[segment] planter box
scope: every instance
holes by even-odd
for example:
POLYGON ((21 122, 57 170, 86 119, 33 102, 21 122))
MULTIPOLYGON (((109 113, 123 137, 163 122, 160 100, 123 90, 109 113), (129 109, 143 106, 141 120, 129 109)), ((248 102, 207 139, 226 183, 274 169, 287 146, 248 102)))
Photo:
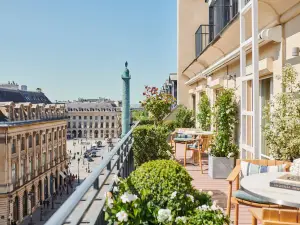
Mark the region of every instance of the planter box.
POLYGON ((208 173, 211 178, 216 179, 226 179, 231 172, 234 168, 234 158, 220 157, 216 157, 209 155, 209 163, 208 173))

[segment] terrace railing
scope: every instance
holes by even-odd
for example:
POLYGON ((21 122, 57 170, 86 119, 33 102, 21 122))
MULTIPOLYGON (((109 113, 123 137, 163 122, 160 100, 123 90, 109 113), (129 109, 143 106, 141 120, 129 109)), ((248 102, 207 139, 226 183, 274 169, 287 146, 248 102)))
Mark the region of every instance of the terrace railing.
POLYGON ((99 166, 93 169, 93 172, 77 187, 75 191, 46 223, 48 225, 86 224, 94 225, 93 224, 101 225, 107 224, 104 219, 105 193, 112 190, 115 183, 113 179, 115 175, 125 178, 134 170, 134 164, 132 147, 134 139, 132 135, 133 129, 139 124, 137 123, 132 128, 115 146, 105 157, 99 166))

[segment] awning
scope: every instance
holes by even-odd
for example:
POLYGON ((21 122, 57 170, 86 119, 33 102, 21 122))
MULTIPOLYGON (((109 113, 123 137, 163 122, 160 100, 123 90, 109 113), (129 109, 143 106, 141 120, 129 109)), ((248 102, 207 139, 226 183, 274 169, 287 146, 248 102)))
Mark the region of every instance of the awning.
POLYGON ((61 170, 59 173, 62 177, 63 179, 67 177, 66 176, 61 170))

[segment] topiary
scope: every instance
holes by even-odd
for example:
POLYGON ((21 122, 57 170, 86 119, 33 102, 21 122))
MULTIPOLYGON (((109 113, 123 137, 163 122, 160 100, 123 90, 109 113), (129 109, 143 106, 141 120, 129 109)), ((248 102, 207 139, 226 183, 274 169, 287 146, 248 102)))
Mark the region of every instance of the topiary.
POLYGON ((191 176, 188 173, 182 166, 175 161, 171 160, 156 160, 145 163, 141 166, 129 176, 128 181, 134 188, 138 193, 144 192, 143 193, 145 197, 146 195, 146 199, 152 200, 154 204, 163 205, 167 202, 173 192, 177 192, 190 193, 193 189, 191 182, 192 180, 191 176))

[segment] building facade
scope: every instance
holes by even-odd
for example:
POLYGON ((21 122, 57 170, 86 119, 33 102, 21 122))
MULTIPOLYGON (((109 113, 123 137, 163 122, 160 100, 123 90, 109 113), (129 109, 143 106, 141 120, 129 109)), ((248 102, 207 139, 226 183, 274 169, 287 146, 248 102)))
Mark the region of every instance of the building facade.
POLYGON ((269 158, 269 153, 266 145, 261 127, 264 125, 263 112, 264 107, 274 95, 282 92, 280 76, 282 75, 282 69, 286 64, 290 64, 300 73, 300 59, 299 55, 300 39, 300 0, 276 0, 201 0, 197 1, 191 0, 178 0, 178 56, 177 61, 178 103, 184 105, 198 113, 198 104, 201 99, 201 94, 206 92, 212 106, 218 95, 224 88, 234 88, 237 100, 240 107, 240 119, 236 139, 240 146, 240 158, 269 158))
MULTIPOLYGON (((161 93, 162 92, 172 95, 174 99, 177 99, 177 74, 175 73, 170 73, 168 78, 164 84, 163 85, 161 89, 161 93)), ((176 103, 172 105, 172 110, 175 106, 176 108, 177 103, 176 101, 176 103)))
POLYGON ((88 138, 103 139, 106 137, 116 138, 120 136, 121 132, 121 109, 119 101, 116 103, 107 99, 102 101, 97 101, 93 102, 87 101, 82 101, 70 102, 66 103, 66 107, 68 112, 68 138, 88 138))
POLYGON ((27 102, 22 103, 6 102, 0 102, 0 152, 1 156, 0 169, 1 176, 0 177, 0 224, 10 224, 11 221, 21 222, 24 218, 28 216, 40 205, 40 201, 50 199, 58 189, 59 185, 63 185, 66 174, 68 159, 66 148, 66 138, 67 126, 66 111, 64 105, 58 104, 43 104, 45 103, 34 104, 27 102))

